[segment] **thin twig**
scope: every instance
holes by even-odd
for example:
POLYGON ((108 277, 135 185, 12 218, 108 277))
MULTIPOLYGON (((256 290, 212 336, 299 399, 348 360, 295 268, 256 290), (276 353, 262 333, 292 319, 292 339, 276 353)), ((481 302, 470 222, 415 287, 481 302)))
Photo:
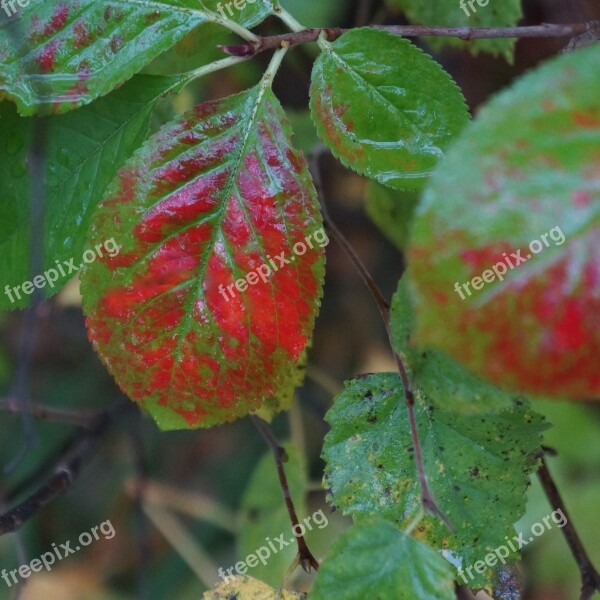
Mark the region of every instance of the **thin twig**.
MULTIPOLYGON (((600 30, 600 21, 591 21, 573 24, 544 24, 533 26, 488 28, 409 25, 374 25, 370 26, 399 36, 410 37, 430 36, 437 37, 454 37, 467 41, 476 39, 519 38, 517 39, 530 38, 572 37, 600 30)), ((236 56, 254 56, 270 49, 280 48, 286 43, 291 48, 307 43, 316 42, 323 33, 327 41, 334 41, 351 29, 343 28, 309 28, 302 31, 260 38, 259 41, 236 45, 225 45, 219 46, 224 52, 236 56)))
POLYGON ((415 454, 415 461, 420 484, 422 501, 424 508, 430 515, 439 517, 450 531, 454 533, 455 529, 447 517, 438 505, 429 487, 423 461, 421 446, 415 414, 415 401, 407 369, 402 358, 394 348, 390 322, 390 305, 381 292, 368 271, 352 247, 334 223, 329 215, 324 197, 319 160, 324 148, 320 145, 313 153, 311 157, 311 170, 315 186, 318 194, 321 199, 321 208, 328 230, 332 236, 345 251, 374 298, 381 314, 403 385, 405 401, 407 408, 412 442, 415 454))
POLYGON ((283 464, 288 458, 284 448, 282 447, 274 436, 269 426, 265 421, 254 415, 250 415, 250 418, 269 447, 274 457, 279 479, 285 502, 292 525, 298 548, 298 556, 299 562, 302 567, 308 574, 313 568, 316 572, 319 568, 319 564, 310 551, 305 540, 303 535, 296 533, 301 529, 293 501, 291 495, 283 464))
POLYGON ((93 426, 80 432, 76 442, 69 443, 68 452, 62 458, 48 481, 17 506, 0 516, 0 535, 17 531, 26 522, 52 501, 67 492, 72 486, 84 465, 94 456, 102 438, 112 423, 116 421, 116 415, 129 408, 128 402, 118 406, 114 410, 101 413, 97 418, 93 426))
POLYGON ((0 411, 3 411, 14 414, 20 414, 24 411, 36 418, 42 420, 54 421, 74 425, 85 428, 90 427, 98 415, 98 411, 92 411, 86 410, 78 411, 49 407, 40 404, 19 402, 16 398, 11 397, 4 399, 0 399, 0 411))
POLYGON ((590 600, 596 591, 600 591, 600 575, 592 563, 572 522, 560 493, 549 471, 545 458, 542 458, 542 465, 537 473, 545 494, 554 510, 561 510, 566 522, 562 530, 564 536, 573 556, 576 561, 580 571, 582 583, 580 600, 590 600))

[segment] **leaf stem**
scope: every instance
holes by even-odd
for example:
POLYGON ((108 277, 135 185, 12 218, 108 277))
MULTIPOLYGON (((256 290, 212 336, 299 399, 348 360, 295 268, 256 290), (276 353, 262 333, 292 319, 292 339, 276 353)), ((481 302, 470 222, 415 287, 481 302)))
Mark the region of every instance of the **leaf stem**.
POLYGON ((231 56, 208 64, 194 70, 181 74, 182 81, 175 84, 172 89, 180 85, 186 85, 192 81, 217 71, 236 65, 249 59, 251 57, 244 57, 231 56))
POLYGON ((287 461, 287 455, 284 448, 282 447, 274 436, 269 426, 266 422, 255 415, 250 415, 250 418, 269 447, 274 457, 281 488, 284 496, 284 499, 292 525, 298 548, 298 556, 299 562, 305 572, 310 573, 311 568, 318 572, 319 564, 310 551, 303 535, 296 534, 296 530, 300 529, 299 522, 293 501, 291 495, 283 463, 287 461))
POLYGON ((272 7, 276 15, 282 22, 286 24, 291 31, 296 33, 302 31, 306 29, 306 27, 299 23, 289 12, 279 5, 272 7))
POLYGON ((262 78, 263 84, 271 85, 280 67, 284 57, 290 47, 285 42, 282 45, 274 54, 269 65, 262 78))
MULTIPOLYGON (((409 25, 371 25, 371 27, 397 35, 405 37, 418 37, 422 36, 443 37, 453 37, 468 41, 476 39, 491 39, 573 37, 588 33, 597 33, 600 37, 600 20, 570 24, 544 24, 532 26, 488 28, 409 25)), ((317 42, 322 34, 325 41, 332 42, 351 29, 345 28, 308 28, 286 34, 264 37, 246 44, 238 45, 220 46, 226 53, 237 56, 254 56, 270 49, 281 47, 283 42, 287 43, 290 48, 307 43, 317 42)))
POLYGON ((573 556, 577 563, 580 571, 582 583, 580 600, 590 600, 596 591, 600 591, 600 575, 592 563, 571 520, 569 513, 548 468, 545 458, 542 458, 542 465, 538 471, 537 474, 545 493, 552 507, 556 511, 561 511, 566 521, 562 529, 565 538, 573 556))

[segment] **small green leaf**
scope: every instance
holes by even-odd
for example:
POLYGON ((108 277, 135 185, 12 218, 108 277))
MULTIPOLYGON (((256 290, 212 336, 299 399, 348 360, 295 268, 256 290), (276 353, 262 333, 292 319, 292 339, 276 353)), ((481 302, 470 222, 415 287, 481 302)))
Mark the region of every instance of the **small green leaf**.
POLYGON ((370 519, 352 527, 337 539, 321 567, 308 600, 351 600, 376 598, 380 600, 455 600, 454 584, 451 567, 438 552, 398 530, 392 523, 379 519, 370 519))
POLYGON ((395 190, 370 180, 367 190, 365 199, 367 213, 372 220, 394 245, 402 251, 408 246, 410 229, 414 213, 419 203, 420 196, 414 192, 395 190))
POLYGON ((419 189, 438 162, 449 143, 468 121, 468 113, 462 94, 451 78, 436 62, 407 40, 381 30, 362 28, 349 31, 331 44, 327 44, 314 65, 311 88, 311 110, 320 137, 346 166, 383 184, 400 189, 419 189))
MULTIPOLYGON (((257 550, 263 558, 256 567, 249 567, 248 574, 272 585, 279 585, 297 553, 297 547, 272 454, 268 453, 261 459, 252 475, 242 499, 241 508, 240 532, 238 537, 239 559, 245 561, 249 554, 257 555, 257 550), (282 549, 279 539, 287 545, 282 549)), ((307 483, 305 468, 298 453, 289 443, 285 447, 289 459, 284 466, 290 490, 300 522, 306 516, 305 499, 307 483)))
MULTIPOLYGON (((0 250, 5 259, 0 282, 3 291, 6 284, 12 288, 43 273, 30 273, 30 221, 31 183, 28 175, 28 156, 36 124, 46 123, 44 190, 45 196, 44 270, 55 269, 47 280, 55 280, 41 289, 47 298, 58 291, 73 275, 63 261, 73 260, 78 268, 81 262, 85 239, 91 216, 107 185, 115 175, 119 167, 142 143, 147 133, 153 107, 160 96, 177 85, 177 78, 137 76, 134 80, 102 99, 71 114, 52 117, 39 121, 19 117, 10 103, 0 103, 0 179, 5 183, 0 202, 0 250)), ((6 293, 0 294, 0 308, 12 309, 27 307, 30 297, 21 291, 12 290, 13 304, 6 293)), ((113 237, 107 233, 107 238, 93 240, 92 247, 113 237)))
MULTIPOLYGON (((516 26, 522 17, 521 0, 487 0, 486 6, 480 6, 478 1, 469 3, 465 0, 441 0, 435 1, 413 0, 387 0, 388 4, 403 10, 411 21, 418 24, 442 26, 483 27, 509 27, 516 26)), ((456 46, 468 49, 475 55, 482 51, 504 56, 508 62, 513 63, 516 39, 482 39, 467 41, 461 40, 456 37, 428 37, 427 41, 433 48, 438 49, 445 45, 456 46)))
POLYGON ((598 44, 559 57, 523 77, 512 87, 493 99, 454 145, 430 182, 415 217, 408 260, 416 311, 415 343, 439 348, 475 372, 496 384, 518 392, 583 399, 600 395, 600 375, 597 358, 600 352, 600 48, 598 44))
MULTIPOLYGON (((43 2, 32 2, 17 11, 20 18, 12 20, 0 30, 0 97, 5 96, 15 101, 22 115, 57 113, 75 109, 109 92, 130 78, 159 55, 170 48, 197 27, 215 18, 202 9, 198 0, 80 0, 75 4, 61 0, 47 0, 43 2)), ((245 26, 251 26, 263 20, 273 10, 268 2, 261 0, 227 16, 245 26)), ((205 0, 206 7, 217 12, 218 0, 205 0)))
MULTIPOLYGON (((456 529, 456 534, 450 533, 441 521, 425 516, 413 534, 440 549, 449 549, 464 569, 504 542, 505 536, 513 534, 512 526, 524 513, 529 474, 535 470, 540 452, 541 434, 546 428, 542 418, 531 410, 525 401, 516 401, 511 409, 492 414, 466 415, 443 408, 421 388, 415 387, 415 411, 425 470, 430 488, 441 509, 456 529)), ((348 382, 326 417, 332 428, 325 441, 323 456, 326 462, 325 485, 330 489, 330 500, 345 513, 358 517, 378 515, 405 528, 421 508, 420 489, 400 375, 380 373, 348 382)))

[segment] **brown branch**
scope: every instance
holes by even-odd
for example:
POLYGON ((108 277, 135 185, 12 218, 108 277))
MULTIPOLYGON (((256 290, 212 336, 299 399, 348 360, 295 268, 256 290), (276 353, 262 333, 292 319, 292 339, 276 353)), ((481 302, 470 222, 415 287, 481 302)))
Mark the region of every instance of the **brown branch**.
POLYGON ((119 404, 113 411, 101 413, 90 428, 81 431, 76 440, 72 440, 67 447, 67 451, 62 455, 49 480, 36 491, 17 506, 0 516, 0 535, 17 531, 25 523, 51 502, 68 491, 76 480, 83 466, 94 456, 102 438, 112 423, 116 422, 116 416, 133 406, 128 402, 119 404))
POLYGON ((279 479, 285 502, 292 525, 298 548, 298 556, 299 562, 305 572, 310 573, 311 568, 318 572, 319 564, 310 551, 303 535, 295 533, 300 529, 300 525, 290 491, 283 463, 287 461, 287 455, 284 448, 280 445, 266 422, 255 415, 250 415, 250 418, 269 447, 274 457, 279 479))
POLYGON ((411 438, 415 454, 415 460, 420 486, 422 503, 425 509, 430 515, 439 517, 451 532, 456 531, 447 517, 439 507, 429 487, 423 461, 421 446, 415 414, 415 401, 406 366, 402 358, 395 349, 390 324, 390 305, 381 292, 368 271, 352 247, 334 223, 329 215, 324 198, 319 159, 324 150, 322 146, 316 149, 311 158, 311 170, 316 189, 321 200, 321 207, 328 230, 334 238, 346 252, 367 287, 375 299, 383 320, 397 367, 402 381, 406 405, 408 413, 411 438))
POLYGON ((600 591, 600 575, 593 565, 572 522, 559 491, 550 473, 544 458, 542 458, 542 465, 538 471, 538 477, 549 501, 554 510, 560 510, 564 515, 566 522, 562 530, 564 536, 573 556, 576 561, 580 571, 582 583, 580 600, 590 600, 596 591, 600 591))
MULTIPOLYGON (((569 24, 544 24, 533 26, 489 28, 408 25, 371 26, 396 35, 407 37, 431 36, 438 37, 453 37, 468 41, 476 39, 507 38, 531 38, 574 37, 600 30, 600 21, 590 21, 581 23, 569 24)), ((341 28, 310 28, 302 31, 260 38, 257 42, 250 42, 238 45, 225 45, 219 46, 224 52, 236 56, 254 56, 267 50, 280 48, 287 44, 291 48, 307 43, 316 42, 321 34, 329 41, 334 41, 351 29, 341 28)))

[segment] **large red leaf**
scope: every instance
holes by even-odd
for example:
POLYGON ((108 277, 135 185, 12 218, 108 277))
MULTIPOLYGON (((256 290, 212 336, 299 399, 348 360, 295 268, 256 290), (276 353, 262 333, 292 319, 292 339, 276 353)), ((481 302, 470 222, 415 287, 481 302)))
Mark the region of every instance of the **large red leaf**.
POLYGON ((303 155, 291 146, 290 131, 282 109, 271 90, 260 86, 236 96, 200 105, 177 122, 165 127, 125 165, 99 208, 92 229, 94 243, 113 237, 123 248, 118 256, 106 257, 89 266, 83 274, 84 305, 91 340, 124 391, 149 411, 162 429, 205 427, 233 419, 258 408, 265 399, 277 394, 293 372, 310 337, 321 296, 324 266, 322 225, 316 195, 303 155), (231 297, 225 288, 266 264, 274 272, 231 297), (282 258, 291 262, 281 266, 282 258))
POLYGON ((600 189, 600 46, 594 45, 557 58, 520 79, 516 84, 493 99, 451 149, 433 177, 414 220, 409 262, 417 316, 416 342, 438 347, 477 373, 510 390, 588 400, 600 395, 600 189))

